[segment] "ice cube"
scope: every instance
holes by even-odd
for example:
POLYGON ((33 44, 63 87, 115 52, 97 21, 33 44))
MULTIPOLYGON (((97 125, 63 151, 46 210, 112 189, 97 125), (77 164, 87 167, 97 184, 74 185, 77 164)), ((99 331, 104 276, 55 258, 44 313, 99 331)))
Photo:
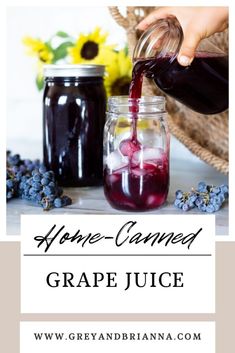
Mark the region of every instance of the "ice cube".
POLYGON ((129 159, 128 161, 128 157, 123 156, 118 150, 115 150, 108 155, 106 160, 106 164, 110 170, 116 170, 124 167, 128 165, 129 159))
POLYGON ((139 177, 142 176, 144 176, 147 172, 145 169, 141 168, 133 168, 132 170, 132 174, 139 177))
POLYGON ((132 156, 135 152, 140 150, 140 144, 137 142, 135 142, 130 139, 125 139, 127 140, 122 140, 119 146, 119 149, 121 153, 123 156, 127 156, 131 158, 132 156))
POLYGON ((144 170, 145 168, 146 173, 151 174, 151 173, 155 173, 159 170, 157 169, 158 165, 157 162, 153 163, 153 162, 148 161, 148 163, 144 163, 143 166, 144 170))
POLYGON ((163 158, 164 154, 164 152, 162 148, 148 148, 146 147, 138 151, 134 152, 133 157, 133 162, 139 164, 144 161, 144 162, 149 161, 153 161, 160 160, 163 158))

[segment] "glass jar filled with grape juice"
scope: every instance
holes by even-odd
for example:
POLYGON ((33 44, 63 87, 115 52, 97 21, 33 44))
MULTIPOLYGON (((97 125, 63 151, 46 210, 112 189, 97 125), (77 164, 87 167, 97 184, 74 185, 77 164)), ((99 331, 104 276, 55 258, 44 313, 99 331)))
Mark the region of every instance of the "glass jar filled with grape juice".
POLYGON ((134 66, 133 71, 133 83, 135 90, 141 87, 143 75, 154 80, 157 86, 168 95, 174 98, 195 111, 204 114, 214 114, 222 112, 228 108, 228 56, 208 39, 201 40, 196 52, 195 57, 190 65, 186 67, 182 66, 178 63, 177 58, 183 39, 183 31, 178 21, 175 17, 171 16, 168 18, 159 20, 142 34, 134 50, 133 57, 134 66))
POLYGON ((156 208, 162 205, 166 201, 169 185, 169 133, 166 120, 165 103, 165 97, 142 97, 137 99, 124 96, 110 97, 108 101, 108 106, 107 119, 104 132, 104 192, 107 199, 111 206, 117 209, 129 211, 144 211, 156 208))
POLYGON ((103 168, 103 129, 105 121, 106 101, 106 95, 103 82, 104 66, 100 65, 45 65, 44 69, 45 83, 43 99, 43 142, 44 162, 47 168, 53 170, 60 185, 67 186, 90 186, 102 184, 103 168))

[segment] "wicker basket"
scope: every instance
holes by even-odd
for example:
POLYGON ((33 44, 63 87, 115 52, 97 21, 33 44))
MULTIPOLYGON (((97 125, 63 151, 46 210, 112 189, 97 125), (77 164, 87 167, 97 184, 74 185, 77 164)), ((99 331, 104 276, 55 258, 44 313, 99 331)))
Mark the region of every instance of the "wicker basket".
MULTIPOLYGON (((167 97, 167 109, 169 113, 168 122, 171 133, 189 149, 193 153, 201 159, 222 173, 227 174, 229 169, 228 158, 228 112, 224 112, 220 114, 212 115, 203 115, 195 112, 184 106, 171 98, 167 97)), ((126 14, 126 18, 120 13, 118 7, 109 7, 109 11, 116 22, 126 30, 130 55, 132 55, 135 46, 140 35, 139 31, 136 30, 136 26, 144 16, 154 9, 153 7, 127 7, 126 14)), ((227 53, 228 47, 228 34, 226 30, 225 32, 216 34, 211 37, 212 41, 223 50, 227 53)), ((150 80, 144 79, 143 91, 145 95, 156 95, 163 94, 150 80)))

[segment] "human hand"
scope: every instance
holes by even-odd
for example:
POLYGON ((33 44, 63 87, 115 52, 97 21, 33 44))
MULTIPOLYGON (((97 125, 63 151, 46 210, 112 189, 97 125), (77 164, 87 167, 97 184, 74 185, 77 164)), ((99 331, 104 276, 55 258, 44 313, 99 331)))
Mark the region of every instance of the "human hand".
POLYGON ((141 30, 146 30, 151 25, 159 19, 168 17, 173 15, 177 18, 181 25, 184 35, 184 39, 179 53, 177 58, 179 63, 184 66, 190 65, 195 55, 195 51, 201 40, 210 36, 215 33, 224 31, 228 26, 228 7, 183 7, 180 6, 176 7, 162 7, 157 9, 152 12, 138 24, 137 28, 141 30))

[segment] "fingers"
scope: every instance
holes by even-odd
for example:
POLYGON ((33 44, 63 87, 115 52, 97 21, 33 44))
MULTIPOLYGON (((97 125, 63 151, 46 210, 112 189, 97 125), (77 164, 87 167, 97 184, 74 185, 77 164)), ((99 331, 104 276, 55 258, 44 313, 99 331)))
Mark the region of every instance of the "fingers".
POLYGON ((194 58, 196 50, 200 42, 201 38, 198 32, 194 32, 189 30, 189 31, 186 32, 185 37, 181 46, 180 51, 177 58, 180 65, 185 66, 186 66, 190 65, 194 58))
POLYGON ((169 8, 165 7, 162 7, 152 12, 147 16, 137 25, 137 29, 142 30, 146 30, 148 27, 159 19, 167 17, 169 14, 169 8))
POLYGON ((184 34, 184 39, 179 53, 177 58, 179 63, 183 66, 187 66, 190 65, 195 55, 196 49, 200 42, 205 36, 204 19, 202 22, 202 14, 200 14, 201 9, 190 8, 186 8, 184 13, 182 8, 180 11, 173 7, 161 7, 152 12, 144 19, 138 24, 137 29, 141 30, 145 30, 151 25, 160 19, 168 17, 170 15, 176 16, 181 24, 184 34), (199 14, 199 18, 195 22, 195 16, 199 14))

